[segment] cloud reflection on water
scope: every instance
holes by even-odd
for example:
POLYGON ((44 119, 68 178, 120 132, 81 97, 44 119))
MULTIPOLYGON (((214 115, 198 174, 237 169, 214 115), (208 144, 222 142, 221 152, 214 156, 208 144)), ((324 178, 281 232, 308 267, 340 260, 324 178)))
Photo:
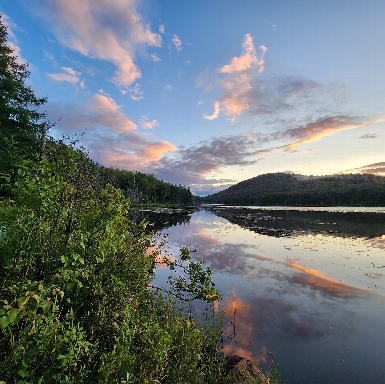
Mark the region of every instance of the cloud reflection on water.
MULTIPOLYGON (((383 287, 374 290, 375 284, 381 284, 383 277, 378 268, 384 260, 383 243, 377 239, 340 238, 322 235, 311 236, 307 235, 288 238, 276 238, 262 235, 243 229, 207 212, 199 212, 192 217, 188 228, 174 227, 167 230, 170 235, 169 248, 176 252, 180 245, 186 245, 194 251, 191 255, 195 261, 204 260, 214 271, 214 279, 223 297, 218 308, 224 311, 224 321, 226 336, 225 352, 232 352, 250 359, 266 368, 269 363, 269 352, 282 357, 281 368, 298 376, 299 371, 311 374, 314 365, 322 366, 334 371, 333 375, 339 374, 338 367, 345 345, 353 356, 359 356, 372 366, 378 357, 363 341, 366 337, 373 340, 373 331, 366 330, 363 320, 377 324, 380 320, 374 314, 371 299, 383 304, 383 287), (234 308, 237 308, 235 318, 236 336, 233 336, 234 308), (307 364, 309 368, 304 368, 303 364, 307 364)), ((358 372, 361 368, 351 364, 349 372, 358 372)), ((384 339, 381 335, 376 334, 375 339, 384 339)))

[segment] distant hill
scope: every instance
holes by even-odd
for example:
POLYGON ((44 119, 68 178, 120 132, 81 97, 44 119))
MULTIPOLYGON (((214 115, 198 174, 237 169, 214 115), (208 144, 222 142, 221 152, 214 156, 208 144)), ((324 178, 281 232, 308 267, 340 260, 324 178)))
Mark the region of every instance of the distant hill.
POLYGON ((196 204, 212 203, 242 205, 259 205, 263 206, 274 205, 301 206, 385 206, 385 177, 366 174, 348 174, 325 176, 307 176, 284 173, 268 173, 243 181, 220 192, 204 197, 195 197, 196 204))

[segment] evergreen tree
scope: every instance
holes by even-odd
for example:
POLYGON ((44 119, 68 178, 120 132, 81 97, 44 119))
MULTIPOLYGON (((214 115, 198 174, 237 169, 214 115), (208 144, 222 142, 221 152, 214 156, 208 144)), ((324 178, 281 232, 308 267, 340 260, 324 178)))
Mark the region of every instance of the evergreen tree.
POLYGON ((37 98, 30 86, 26 85, 25 81, 29 77, 28 64, 24 64, 20 63, 12 48, 7 42, 8 34, 6 24, 2 21, 0 13, 0 173, 5 173, 13 176, 15 169, 15 165, 19 164, 24 159, 29 159, 33 158, 40 153, 44 126, 41 120, 46 115, 38 109, 46 102, 46 98, 37 98))

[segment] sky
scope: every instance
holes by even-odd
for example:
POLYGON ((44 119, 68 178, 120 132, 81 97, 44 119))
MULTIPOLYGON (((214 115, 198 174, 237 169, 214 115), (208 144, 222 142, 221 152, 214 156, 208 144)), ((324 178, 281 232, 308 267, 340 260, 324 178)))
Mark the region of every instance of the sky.
POLYGON ((153 174, 162 180, 190 187, 193 193, 202 196, 222 190, 240 181, 269 172, 288 172, 306 175, 326 175, 338 173, 374 173, 385 176, 385 1, 381 0, 223 0, 219 1, 193 0, 0 0, 2 19, 8 26, 9 42, 20 62, 28 62, 31 74, 28 83, 38 97, 47 97, 48 101, 43 108, 52 127, 49 132, 55 139, 63 136, 78 137, 93 159, 104 165, 153 174))

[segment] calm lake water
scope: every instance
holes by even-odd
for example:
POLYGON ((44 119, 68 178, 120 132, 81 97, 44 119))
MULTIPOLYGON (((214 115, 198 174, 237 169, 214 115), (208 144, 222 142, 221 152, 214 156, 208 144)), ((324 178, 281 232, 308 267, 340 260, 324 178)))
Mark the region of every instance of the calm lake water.
MULTIPOLYGON (((170 227, 160 232, 169 235, 167 247, 169 253, 178 255, 179 246, 186 245, 191 249, 193 260, 205 260, 214 271, 214 280, 223 297, 220 307, 225 311, 225 331, 230 337, 226 342, 225 350, 249 358, 264 370, 268 369, 273 353, 282 375, 289 384, 330 383, 385 383, 385 212, 373 213, 356 213, 365 216, 345 215, 349 209, 341 207, 340 212, 310 212, 312 216, 304 217, 296 213, 281 212, 274 217, 261 211, 244 210, 222 215, 220 210, 212 212, 203 210, 178 219, 169 219, 170 227), (232 322, 235 308, 235 336, 232 322), (311 230, 306 230, 307 224, 311 230)), ((160 269, 155 276, 160 283, 170 274, 164 269, 160 269)))

